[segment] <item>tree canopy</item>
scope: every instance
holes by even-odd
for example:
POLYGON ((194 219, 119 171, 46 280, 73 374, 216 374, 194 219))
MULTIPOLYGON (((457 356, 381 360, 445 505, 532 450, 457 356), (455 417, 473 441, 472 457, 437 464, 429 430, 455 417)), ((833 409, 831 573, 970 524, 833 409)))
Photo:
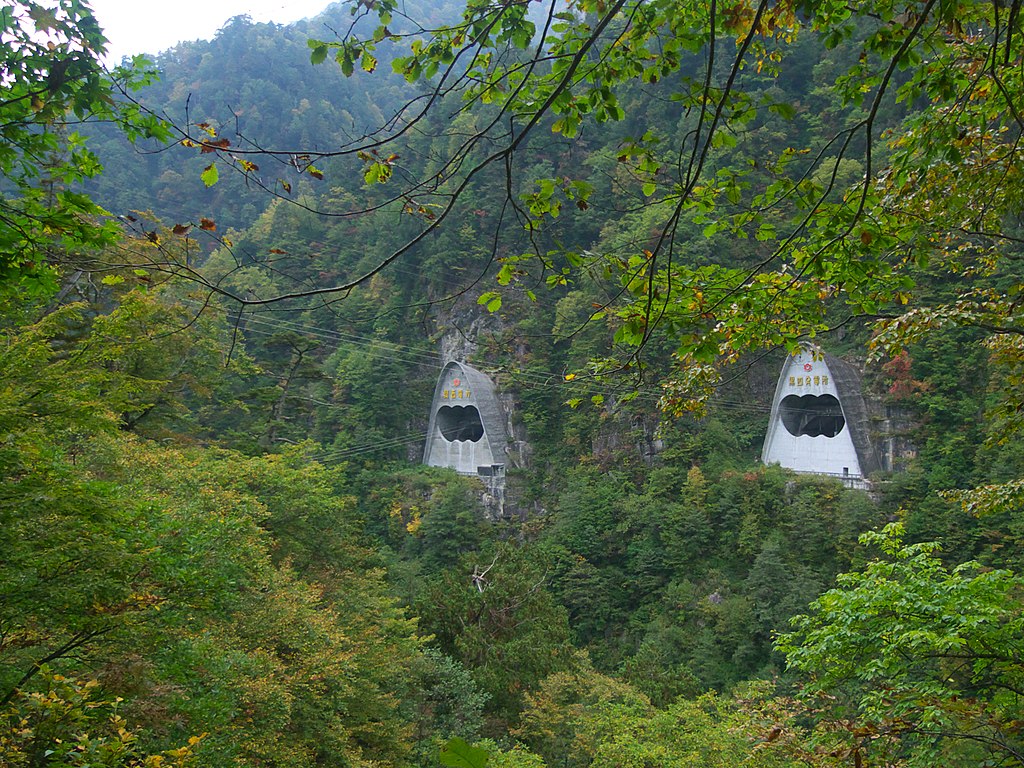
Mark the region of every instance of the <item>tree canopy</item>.
POLYGON ((103 209, 76 185, 102 171, 99 162, 75 128, 89 121, 114 121, 129 139, 168 136, 162 123, 133 104, 113 98, 120 91, 133 91, 152 81, 152 71, 141 66, 122 66, 107 72, 100 60, 107 42, 87 3, 76 0, 42 3, 18 0, 0 8, 0 76, 4 89, 0 103, 0 171, 7 182, 0 196, 0 277, 5 288, 24 279, 47 288, 55 284, 53 269, 58 262, 74 264, 89 256, 89 250, 115 241, 121 230, 113 221, 103 221, 103 209))
MULTIPOLYGON (((864 758, 899 765, 1020 763, 1021 378, 1018 170, 1022 44, 1018 3, 906 2, 620 0, 423 7, 383 0, 353 4, 349 27, 304 49, 320 72, 369 83, 389 67, 388 101, 406 100, 391 117, 369 108, 369 92, 336 88, 359 114, 332 112, 330 137, 313 146, 273 147, 252 129, 289 114, 286 141, 306 142, 315 107, 290 67, 277 88, 269 66, 220 120, 192 113, 188 80, 176 79, 166 100, 186 118, 166 129, 130 90, 149 76, 141 63, 107 72, 98 64, 103 41, 85 2, 16 2, 1 9, 5 96, 0 101, 0 289, 13 297, 0 310, 0 754, 11 765, 432 765, 438 752, 446 765, 862 765, 864 758), (872 372, 885 404, 914 410, 923 458, 866 497, 824 478, 796 478, 752 461, 764 422, 754 384, 742 390, 726 376, 763 353, 842 333, 886 362, 872 372), (486 360, 518 402, 509 424, 523 461, 508 473, 513 519, 485 522, 476 479, 412 466, 441 338, 446 352, 486 360), (253 226, 218 232, 219 213, 160 222, 146 212, 115 222, 80 186, 100 168, 77 124, 112 119, 129 138, 173 136, 189 163, 153 175, 170 212, 196 187, 222 190, 195 203, 253 206, 221 220, 253 226), (275 197, 262 211, 233 193, 245 186, 275 197), (93 270, 105 276, 73 298, 70 289, 93 270), (186 279, 156 285, 154 268, 186 279), (355 126, 368 116, 381 124, 359 136, 355 126), (706 418, 665 419, 704 406, 706 418)), ((275 29, 235 18, 210 49, 186 45, 167 55, 178 73, 225 77, 217 96, 246 88, 231 78, 275 50, 275 29)))
MULTIPOLYGON (((392 67, 428 94, 410 105, 385 136, 375 135, 350 152, 363 163, 366 181, 400 187, 390 196, 424 218, 421 228, 365 274, 388 265, 443 222, 480 177, 496 169, 508 178, 496 225, 526 227, 526 251, 494 251, 501 286, 564 285, 601 273, 607 299, 598 303, 589 319, 610 321, 620 353, 591 363, 596 372, 644 363, 643 352, 663 338, 677 362, 663 380, 669 409, 690 407, 705 399, 724 368, 752 350, 783 346, 864 321, 875 323, 877 349, 888 352, 931 328, 959 324, 987 328, 1001 350, 1018 338, 1012 262, 1016 257, 1022 37, 1017 7, 985 2, 832 2, 583 0, 565 5, 468 3, 459 22, 443 27, 414 26, 391 1, 353 9, 353 15, 376 14, 380 24, 372 34, 312 43, 314 62, 332 54, 344 73, 373 68, 380 50, 406 46, 392 67), (617 206, 601 200, 592 180, 564 168, 552 178, 525 170, 547 132, 567 145, 586 142, 598 124, 622 123, 616 160, 623 172, 605 193, 619 196, 617 206), (595 254, 588 242, 572 242, 566 218, 580 219, 594 206, 626 217, 643 214, 650 230, 646 240, 595 254), (406 137, 423 129, 448 135, 450 151, 410 183, 395 182, 406 137), (831 69, 830 90, 805 102, 789 102, 778 84, 810 76, 811 65, 831 69), (741 246, 741 255, 698 263, 687 257, 697 239, 723 236, 741 246), (938 271, 967 285, 930 297, 921 277, 938 271), (667 106, 656 121, 628 111, 640 94, 667 106), (806 56, 809 36, 830 52, 816 62, 806 56), (447 132, 429 117, 440 113, 459 115, 447 132)), ((312 293, 344 290, 350 282, 313 288, 312 293)), ((487 293, 485 303, 496 309, 498 293, 487 293)))

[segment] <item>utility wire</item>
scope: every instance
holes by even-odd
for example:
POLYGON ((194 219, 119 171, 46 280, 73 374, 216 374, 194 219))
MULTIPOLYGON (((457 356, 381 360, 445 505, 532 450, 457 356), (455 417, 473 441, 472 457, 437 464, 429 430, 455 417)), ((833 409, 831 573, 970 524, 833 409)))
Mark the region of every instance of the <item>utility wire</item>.
MULTIPOLYGON (((324 328, 296 321, 260 316, 266 313, 248 313, 242 316, 241 326, 245 333, 271 337, 283 331, 298 333, 315 338, 370 348, 380 346, 389 358, 414 365, 437 366, 438 356, 401 343, 338 330, 324 328)), ((526 389, 546 389, 553 386, 567 390, 567 394, 604 394, 611 390, 613 394, 621 393, 625 388, 621 386, 612 386, 590 379, 566 380, 563 374, 540 371, 510 371, 500 364, 483 362, 482 367, 505 371, 515 384, 526 389)), ((424 441, 428 433, 422 432, 393 437, 385 440, 312 455, 308 458, 323 463, 332 463, 367 454, 401 447, 424 441)), ((716 408, 751 414, 766 414, 771 412, 771 407, 748 402, 716 398, 714 404, 716 408)), ((642 402, 655 405, 661 400, 656 393, 643 392, 635 397, 642 402)), ((215 309, 230 318, 230 310, 201 305, 204 311, 215 309)), ((789 409, 794 412, 815 413, 815 409, 789 409)), ((186 301, 185 303, 200 307, 200 302, 186 301)), ((343 408, 338 405, 324 404, 328 407, 343 408)))
MULTIPOLYGON (((317 338, 368 347, 386 347, 389 358, 417 365, 438 365, 438 356, 432 353, 422 352, 408 345, 372 337, 319 327, 295 321, 260 317, 253 313, 243 315, 245 327, 250 323, 268 328, 301 333, 317 338)), ((610 390, 616 395, 628 389, 621 385, 608 387, 606 383, 580 378, 568 382, 563 374, 539 371, 506 371, 514 382, 529 388, 557 386, 568 388, 573 394, 582 390, 582 394, 603 394, 610 390)), ((769 413, 771 408, 753 403, 718 398, 713 402, 717 406, 732 410, 756 413, 769 413)), ((656 405, 661 398, 655 393, 641 393, 635 399, 656 405)), ((502 371, 505 367, 498 363, 484 361, 481 366, 502 371)), ((247 327, 247 332, 270 336, 275 332, 247 327)), ((230 310, 221 310, 226 315, 231 315, 230 310)), ((198 306, 198 302, 189 302, 198 306)))

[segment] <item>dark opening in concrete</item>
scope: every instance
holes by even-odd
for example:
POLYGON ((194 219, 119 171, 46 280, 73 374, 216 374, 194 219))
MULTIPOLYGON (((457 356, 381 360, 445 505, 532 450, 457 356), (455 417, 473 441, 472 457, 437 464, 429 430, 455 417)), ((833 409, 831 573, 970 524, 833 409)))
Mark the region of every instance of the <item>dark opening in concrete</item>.
POLYGON ((445 439, 452 441, 466 441, 477 442, 482 438, 484 430, 479 412, 475 406, 443 406, 437 412, 437 424, 445 439))
POLYGON ((821 435, 831 438, 839 434, 845 426, 845 420, 839 400, 832 395, 806 395, 802 396, 788 395, 780 403, 779 414, 787 431, 794 436, 808 436, 815 437, 821 435))

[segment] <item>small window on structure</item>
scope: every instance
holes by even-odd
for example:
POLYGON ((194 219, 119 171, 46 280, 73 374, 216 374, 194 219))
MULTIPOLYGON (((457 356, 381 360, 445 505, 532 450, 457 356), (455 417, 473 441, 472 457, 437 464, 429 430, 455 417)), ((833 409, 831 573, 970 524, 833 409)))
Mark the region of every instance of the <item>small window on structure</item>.
POLYGON ((437 424, 444 438, 449 441, 464 441, 477 442, 482 438, 484 431, 479 412, 475 406, 442 406, 437 413, 437 424))
POLYGON ((832 395, 806 395, 802 396, 788 395, 780 403, 779 414, 787 431, 794 436, 823 436, 831 438, 839 434, 845 426, 845 421, 839 401, 832 395))

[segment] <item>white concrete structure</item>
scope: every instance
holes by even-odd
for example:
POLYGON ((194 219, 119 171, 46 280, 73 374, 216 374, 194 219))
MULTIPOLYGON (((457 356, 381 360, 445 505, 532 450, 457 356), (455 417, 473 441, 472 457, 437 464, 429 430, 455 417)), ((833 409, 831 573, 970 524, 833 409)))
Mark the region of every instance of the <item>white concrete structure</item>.
POLYGON ((797 472, 834 476, 842 479, 850 487, 867 488, 866 475, 878 468, 867 436, 866 411, 859 388, 859 380, 851 366, 810 346, 789 357, 783 366, 773 401, 768 430, 762 453, 762 461, 766 464, 775 463, 797 472))
POLYGON ((487 376, 464 363, 452 361, 444 366, 435 389, 424 454, 423 463, 432 466, 448 467, 462 474, 492 478, 504 475, 508 439, 505 430, 505 418, 494 385, 487 376))

